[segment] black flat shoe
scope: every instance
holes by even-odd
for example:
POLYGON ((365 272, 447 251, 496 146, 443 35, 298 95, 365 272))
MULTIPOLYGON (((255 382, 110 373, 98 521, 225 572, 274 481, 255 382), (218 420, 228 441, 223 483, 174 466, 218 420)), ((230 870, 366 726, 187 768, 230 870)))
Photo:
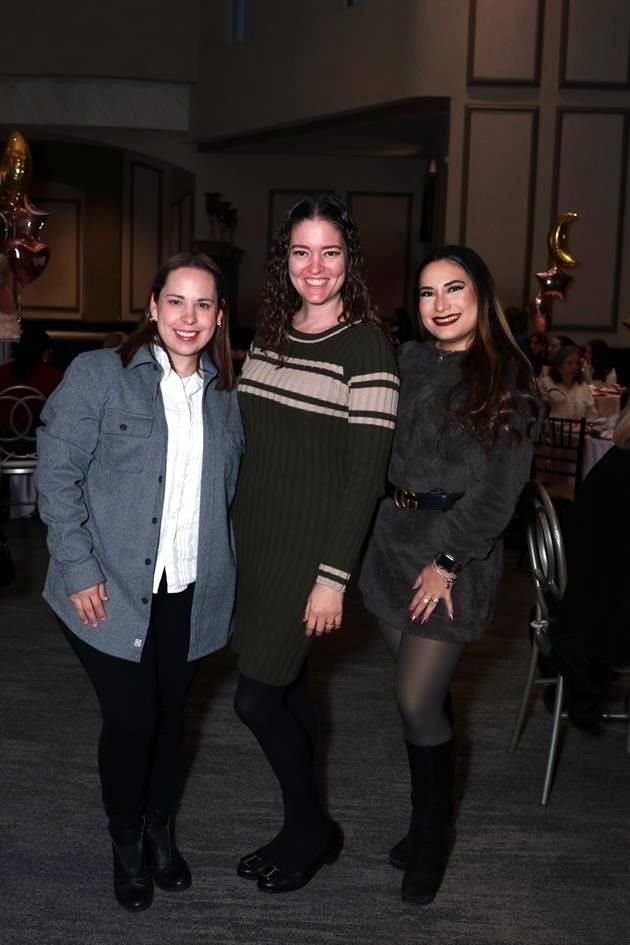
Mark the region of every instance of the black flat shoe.
POLYGON ((263 870, 267 869, 271 865, 270 860, 270 856, 267 852, 267 848, 264 847, 241 858, 236 869, 237 875, 243 878, 251 880, 258 880, 263 870))
POLYGON ((344 841, 342 832, 338 824, 333 822, 330 839, 317 856, 303 870, 291 870, 269 863, 260 873, 258 880, 258 890, 270 893, 284 893, 296 890, 307 884, 317 873, 323 865, 331 865, 337 860, 342 850, 344 841))

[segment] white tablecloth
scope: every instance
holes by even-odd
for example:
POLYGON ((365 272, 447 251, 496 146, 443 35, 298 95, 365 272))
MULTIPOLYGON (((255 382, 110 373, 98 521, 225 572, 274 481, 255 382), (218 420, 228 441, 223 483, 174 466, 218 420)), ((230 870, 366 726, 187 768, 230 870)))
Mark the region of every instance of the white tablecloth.
POLYGON ((609 393, 597 394, 594 390, 594 399, 597 410, 600 417, 605 418, 612 417, 618 415, 620 411, 620 403, 621 395, 617 393, 609 393))
POLYGON ((592 468, 605 454, 614 444, 612 438, 599 438, 588 435, 585 435, 582 467, 582 478, 585 478, 588 473, 592 468))

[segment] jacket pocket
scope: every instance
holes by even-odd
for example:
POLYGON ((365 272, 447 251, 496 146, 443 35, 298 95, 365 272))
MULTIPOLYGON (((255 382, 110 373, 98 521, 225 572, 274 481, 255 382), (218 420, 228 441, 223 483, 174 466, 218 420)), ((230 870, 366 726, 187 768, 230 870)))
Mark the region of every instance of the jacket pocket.
POLYGON ((152 433, 154 420, 152 416, 135 415, 120 409, 111 408, 105 410, 101 427, 101 437, 97 456, 101 463, 112 468, 133 472, 141 472, 144 466, 149 439, 152 433))

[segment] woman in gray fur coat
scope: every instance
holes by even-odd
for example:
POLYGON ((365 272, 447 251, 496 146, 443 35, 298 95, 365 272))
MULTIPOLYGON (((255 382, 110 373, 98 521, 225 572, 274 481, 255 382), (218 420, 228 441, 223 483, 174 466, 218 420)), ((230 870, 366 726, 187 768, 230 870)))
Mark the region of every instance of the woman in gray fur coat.
POLYGON ((496 295, 492 277, 481 257, 464 246, 447 246, 435 251, 420 269, 419 310, 421 324, 429 340, 408 342, 400 348, 401 389, 397 425, 389 471, 389 495, 381 503, 361 572, 360 585, 367 608, 374 614, 396 662, 396 696, 407 747, 412 789, 412 814, 409 832, 390 852, 391 864, 404 870, 402 899, 424 905, 432 901, 442 882, 452 837, 452 786, 455 762, 453 727, 449 704, 449 685, 466 643, 478 638, 492 618, 501 565, 501 538, 529 476, 540 407, 530 366, 512 337, 496 295))

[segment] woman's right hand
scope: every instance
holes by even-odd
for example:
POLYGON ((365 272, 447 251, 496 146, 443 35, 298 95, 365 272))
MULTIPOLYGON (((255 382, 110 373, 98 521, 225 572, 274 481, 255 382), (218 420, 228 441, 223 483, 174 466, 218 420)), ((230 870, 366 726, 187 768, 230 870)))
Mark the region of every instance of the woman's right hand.
POLYGON ((97 628, 99 623, 106 619, 106 615, 103 602, 109 600, 104 582, 100 583, 70 595, 70 599, 81 622, 94 628, 97 628))

